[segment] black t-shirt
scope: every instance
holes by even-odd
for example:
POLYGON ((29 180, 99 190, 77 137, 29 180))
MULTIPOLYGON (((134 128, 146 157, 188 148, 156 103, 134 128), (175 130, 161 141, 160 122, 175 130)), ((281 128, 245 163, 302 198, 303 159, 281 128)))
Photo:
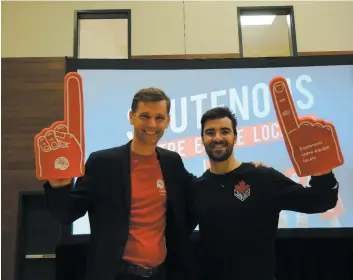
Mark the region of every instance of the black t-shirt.
POLYGON ((191 191, 191 213, 199 224, 199 230, 202 253, 201 271, 208 276, 204 279, 264 280, 273 279, 274 275, 274 252, 273 245, 277 229, 280 210, 289 210, 308 213, 314 213, 323 212, 334 207, 336 203, 338 185, 333 173, 321 176, 312 177, 309 183, 311 187, 307 188, 291 180, 281 173, 272 168, 262 167, 257 168, 248 163, 243 163, 236 169, 226 174, 218 175, 207 171, 193 183, 191 191))

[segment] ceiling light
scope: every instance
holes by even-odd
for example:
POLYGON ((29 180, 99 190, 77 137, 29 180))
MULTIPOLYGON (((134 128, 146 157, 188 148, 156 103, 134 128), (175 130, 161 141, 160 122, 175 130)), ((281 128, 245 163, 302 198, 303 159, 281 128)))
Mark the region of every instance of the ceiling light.
POLYGON ((245 25, 249 26, 254 25, 271 25, 273 22, 275 18, 275 15, 245 15, 247 16, 242 16, 240 17, 241 23, 241 25, 245 25))

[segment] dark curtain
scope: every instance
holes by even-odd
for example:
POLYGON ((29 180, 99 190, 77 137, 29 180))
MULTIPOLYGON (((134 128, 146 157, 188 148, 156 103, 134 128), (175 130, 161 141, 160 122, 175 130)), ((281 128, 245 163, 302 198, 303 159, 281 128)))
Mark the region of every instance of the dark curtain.
POLYGON ((353 239, 336 239, 330 238, 324 239, 305 239, 279 239, 276 243, 276 256, 277 278, 279 280, 353 280, 353 239))
POLYGON ((57 260, 56 269, 56 280, 83 280, 86 265, 87 243, 78 243, 76 244, 66 244, 58 246, 56 253, 56 262, 57 260))
MULTIPOLYGON (((297 238, 299 239, 287 238, 276 240, 276 280, 353 280, 353 238, 349 239, 337 239, 331 238, 321 239, 297 238)), ((57 250, 57 280, 82 280, 85 268, 85 258, 87 250, 87 243, 82 244, 60 245, 57 250)), ((198 251, 197 237, 193 241, 194 250, 198 251)))

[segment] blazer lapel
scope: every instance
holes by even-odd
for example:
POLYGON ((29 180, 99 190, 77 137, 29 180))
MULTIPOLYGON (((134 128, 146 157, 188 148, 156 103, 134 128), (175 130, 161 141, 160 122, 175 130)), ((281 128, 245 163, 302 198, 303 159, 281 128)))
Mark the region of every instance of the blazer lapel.
POLYGON ((167 194, 167 199, 169 202, 171 197, 172 197, 171 193, 173 189, 173 187, 171 187, 173 183, 172 178, 172 168, 170 165, 168 160, 162 150, 161 150, 157 147, 156 152, 157 150, 157 155, 159 160, 160 166, 162 172, 166 190, 167 194))
MULTIPOLYGON (((131 203, 131 176, 130 161, 131 141, 125 145, 122 154, 120 164, 122 168, 122 178, 117 178, 118 181, 121 180, 124 192, 124 196, 126 205, 128 211, 130 211, 131 203)), ((167 201, 171 202, 170 201, 173 196, 172 191, 173 193, 173 187, 171 187, 173 183, 172 178, 172 169, 166 156, 158 147, 156 149, 157 155, 165 184, 165 186, 167 193, 167 201)))
POLYGON ((128 210, 129 211, 130 211, 131 201, 131 180, 130 159, 130 153, 131 141, 125 145, 125 146, 123 150, 123 154, 122 154, 120 163, 122 168, 122 177, 117 180, 122 180, 122 184, 126 206, 128 210))

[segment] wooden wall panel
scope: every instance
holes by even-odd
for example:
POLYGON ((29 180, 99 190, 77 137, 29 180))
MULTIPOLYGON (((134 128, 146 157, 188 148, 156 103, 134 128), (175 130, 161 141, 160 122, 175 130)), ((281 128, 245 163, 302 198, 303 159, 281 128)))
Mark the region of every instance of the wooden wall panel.
POLYGON ((65 58, 3 58, 2 63, 2 140, 2 180, 1 184, 2 200, 2 272, 1 279, 14 280, 17 221, 18 195, 20 191, 35 191, 42 190, 42 183, 35 178, 35 168, 33 144, 34 136, 43 128, 49 126, 52 122, 63 118, 63 81, 65 73, 65 58))

